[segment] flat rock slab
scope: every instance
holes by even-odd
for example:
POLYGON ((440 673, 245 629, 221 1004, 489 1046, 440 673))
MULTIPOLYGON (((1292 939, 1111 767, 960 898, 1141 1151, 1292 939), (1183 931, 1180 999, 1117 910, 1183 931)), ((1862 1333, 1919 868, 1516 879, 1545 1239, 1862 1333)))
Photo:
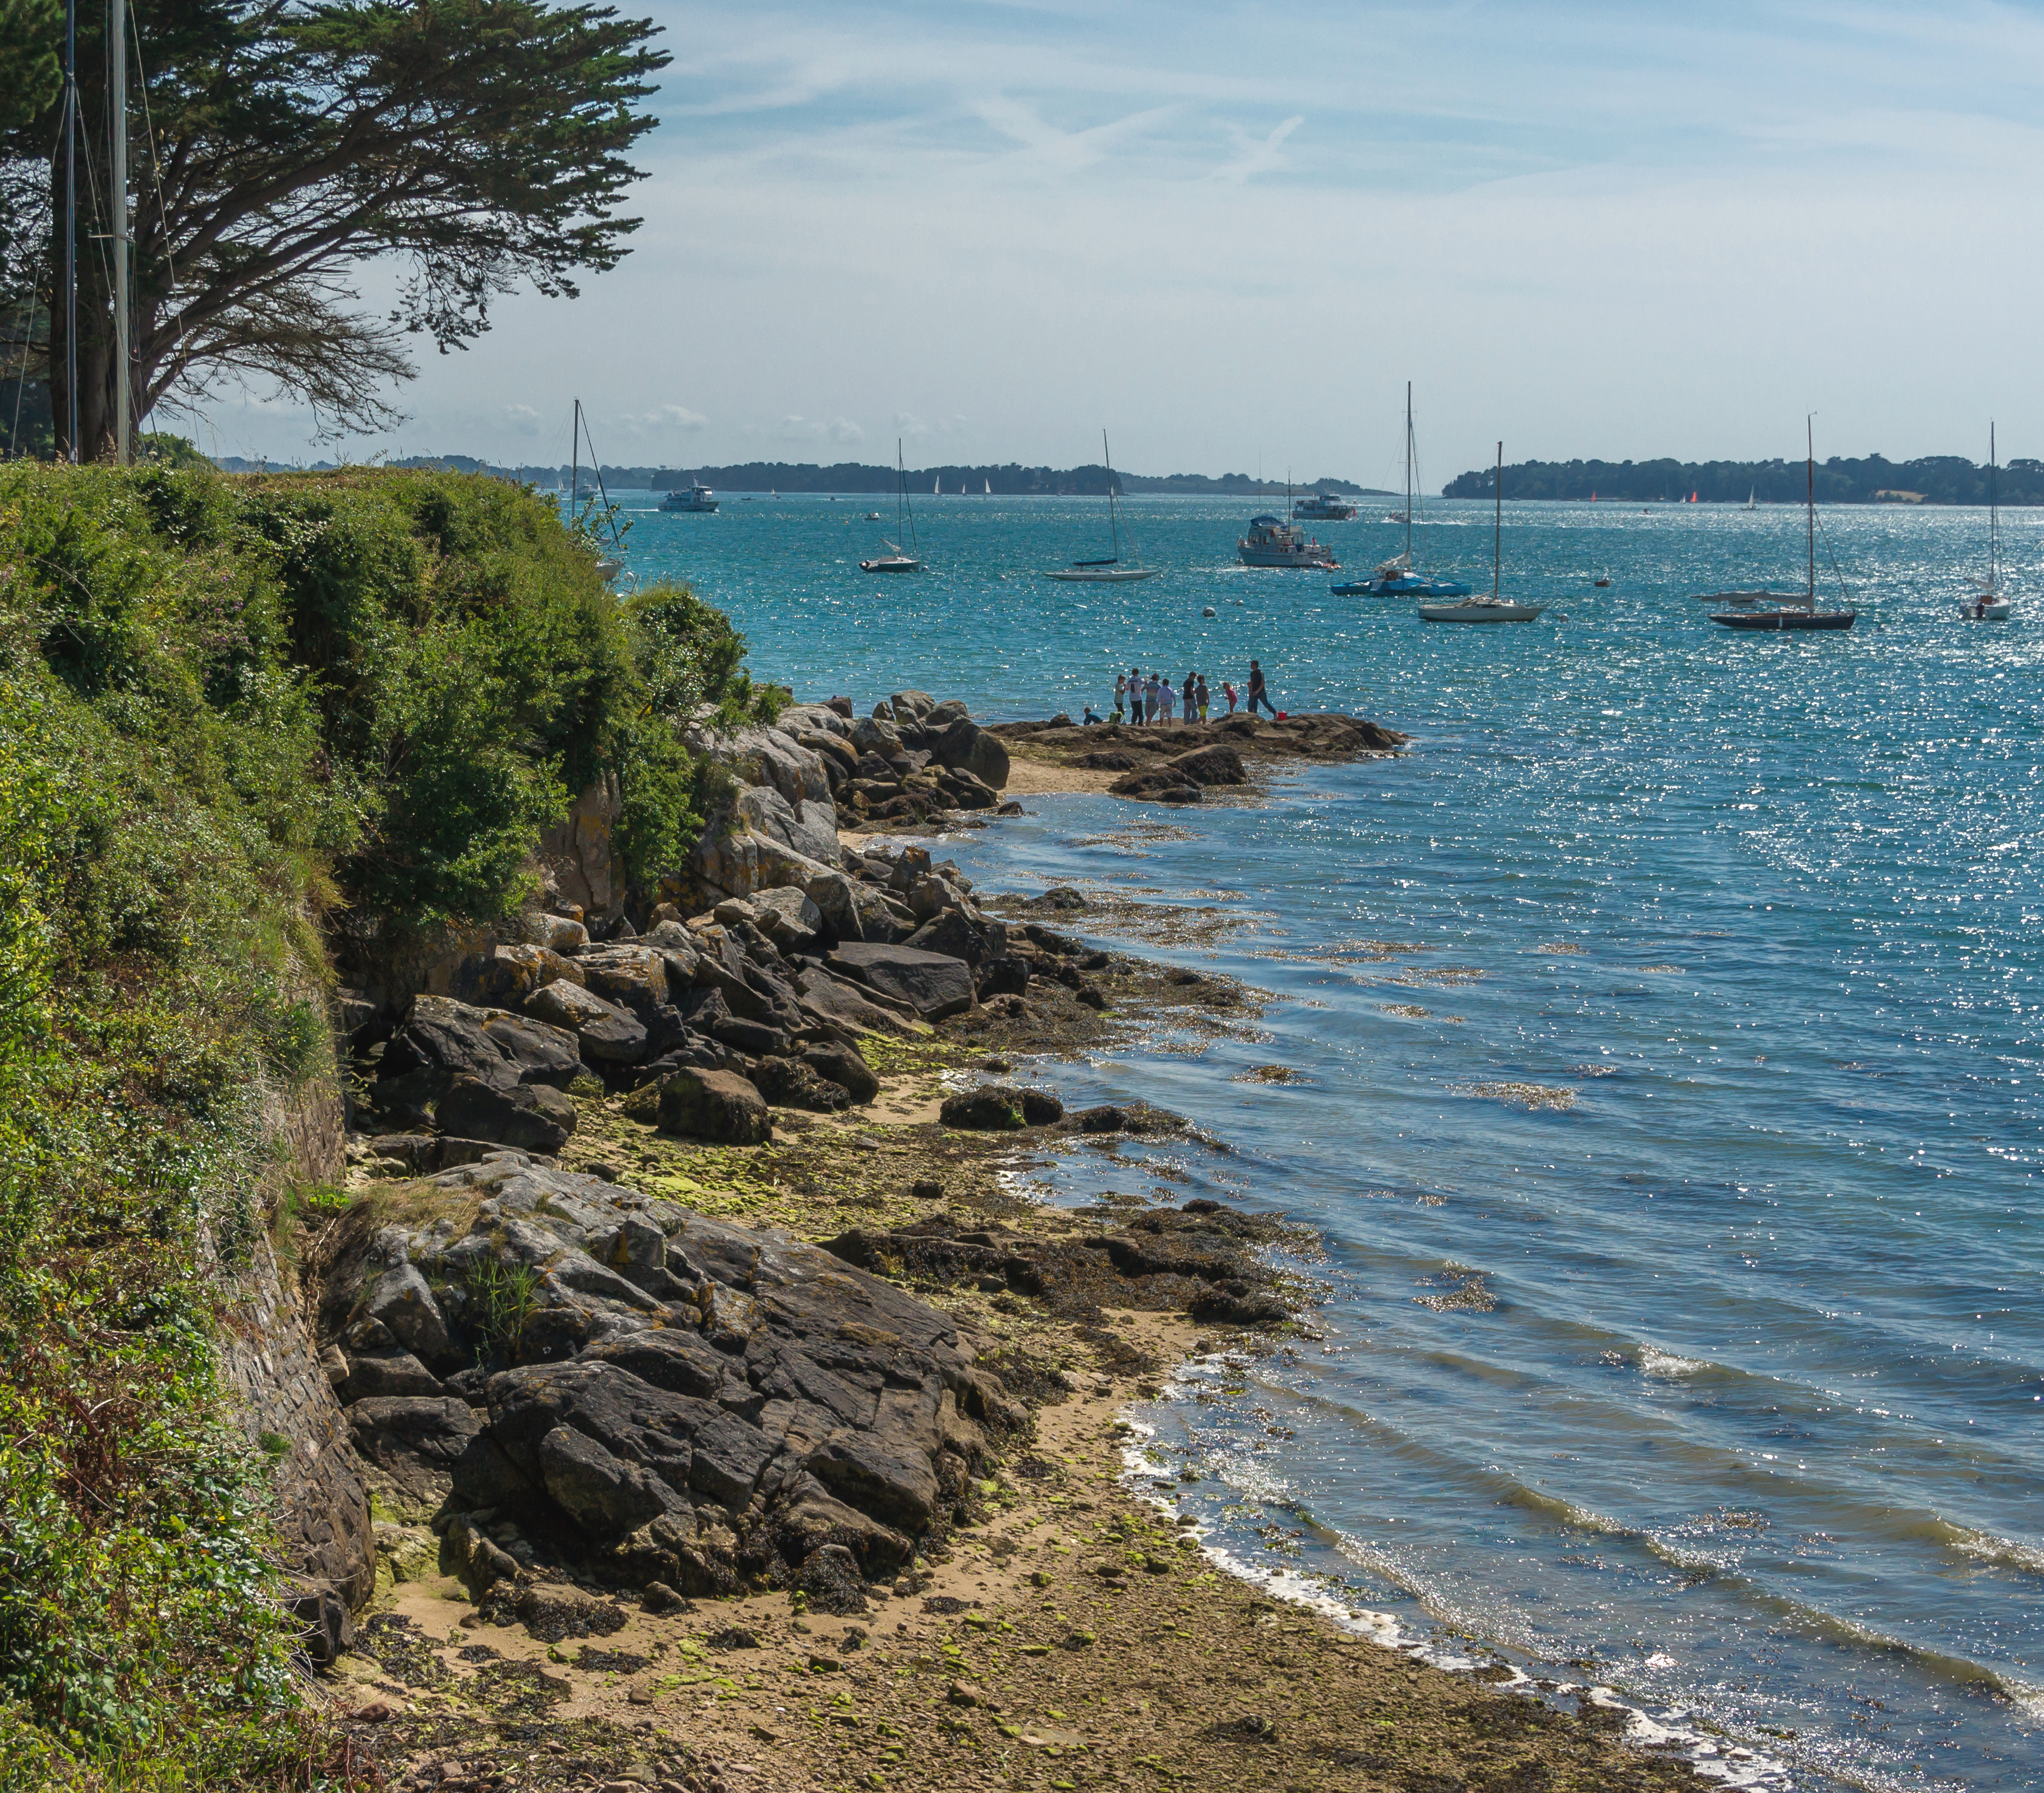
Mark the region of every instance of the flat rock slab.
MULTIPOLYGON (((499 1159, 441 1173, 428 1186, 474 1218, 459 1234, 443 1220, 384 1229, 373 1241, 371 1295, 394 1317, 405 1294, 442 1334, 429 1370, 386 1351, 363 1385, 451 1376, 467 1397, 371 1396, 348 1410, 355 1445, 390 1481, 416 1496, 451 1486, 456 1508, 511 1520, 542 1557, 618 1586, 663 1585, 693 1595, 731 1592, 745 1576, 771 1572, 793 1585, 821 1551, 838 1551, 809 1577, 841 1603, 851 1603, 857 1575, 891 1575, 928 1528, 951 1515, 986 1446, 982 1425, 1012 1426, 1020 1417, 999 1380, 978 1369, 951 1316, 823 1250, 774 1231, 732 1227, 627 1187, 540 1164, 499 1159)), ((511 1573, 501 1552, 470 1549, 468 1573, 486 1584, 511 1573)))
POLYGON ((970 1009, 975 997, 971 969, 962 960, 905 946, 846 941, 827 958, 828 967, 912 1008, 923 1019, 934 1021, 970 1009))

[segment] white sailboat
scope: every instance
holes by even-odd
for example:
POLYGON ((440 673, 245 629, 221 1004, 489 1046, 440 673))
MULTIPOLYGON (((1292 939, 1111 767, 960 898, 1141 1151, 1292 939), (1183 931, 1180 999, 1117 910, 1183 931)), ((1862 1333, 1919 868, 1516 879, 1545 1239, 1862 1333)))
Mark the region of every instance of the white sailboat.
POLYGON ((1161 570, 1120 564, 1118 513, 1107 433, 1103 428, 1103 446, 1112 555, 1105 559, 1076 562, 1064 568, 1047 571, 1046 577, 1063 582, 1132 582, 1155 577, 1161 570))
POLYGON ((1751 512, 1756 509, 1755 498, 1757 493, 1757 487, 1750 487, 1749 498, 1743 508, 1746 511, 1751 512))
POLYGON ((897 437, 897 535, 906 533, 912 546, 906 553, 897 541, 883 539, 884 554, 859 562, 862 571, 879 574, 915 573, 924 570, 914 530, 912 512, 909 502, 901 440, 897 437))
POLYGON ((1988 573, 1984 578, 1973 576, 1969 581, 1975 588, 1975 596, 1964 601, 1962 614, 1969 620, 2008 620, 2012 614, 2012 601, 2001 595, 1999 582, 1998 547, 1998 455, 1995 440, 1995 425, 1990 422, 1990 524, 1988 573))
POLYGON ((1499 589, 1501 572, 1501 517, 1502 441, 1498 443, 1494 532, 1493 591, 1489 597, 1468 596, 1453 604, 1432 605, 1422 602, 1417 608, 1420 619, 1431 622, 1475 623, 1531 622, 1540 616, 1545 606, 1518 605, 1502 599, 1499 589))

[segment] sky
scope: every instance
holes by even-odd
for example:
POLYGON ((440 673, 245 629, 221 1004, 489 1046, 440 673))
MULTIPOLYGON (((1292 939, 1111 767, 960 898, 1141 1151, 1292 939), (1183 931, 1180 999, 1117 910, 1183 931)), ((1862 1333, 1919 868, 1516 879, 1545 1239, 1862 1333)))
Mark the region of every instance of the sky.
MULTIPOLYGON (((444 357, 415 339, 419 376, 394 396, 409 420, 387 436, 348 438, 347 455, 463 453, 548 463, 567 460, 571 401, 580 397, 605 463, 695 467, 755 460, 891 462, 899 437, 909 465, 1093 461, 1105 426, 1124 470, 1400 482, 1405 382, 1413 382, 1423 479, 1429 488, 1493 459, 1602 459, 1800 457, 1807 412, 1824 455, 1984 455, 1991 417, 2004 455, 2044 454, 2037 171, 2044 167, 2044 4, 1527 4, 1520 0, 1258 6, 957 0, 928 4, 651 5, 670 54, 628 209, 644 219, 626 260, 569 301, 512 297, 474 346, 444 357)), ((251 391, 182 424, 208 451, 309 461, 336 453, 287 397, 251 391)), ((367 267, 364 304, 385 309, 396 271, 367 267)))

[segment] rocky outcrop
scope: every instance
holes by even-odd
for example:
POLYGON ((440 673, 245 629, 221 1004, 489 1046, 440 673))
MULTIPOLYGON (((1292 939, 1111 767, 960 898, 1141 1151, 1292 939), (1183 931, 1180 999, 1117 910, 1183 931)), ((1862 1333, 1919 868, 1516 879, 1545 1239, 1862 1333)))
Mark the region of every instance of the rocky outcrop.
MULTIPOLYGON (((1112 794, 1168 801, 1197 801, 1204 788, 1213 785, 1239 785, 1247 782, 1247 775, 1239 751, 1230 743, 1217 742, 1131 771, 1108 787, 1112 794)), ((1096 761, 1105 756, 1096 754, 1085 756, 1096 761)))
POLYGON ((892 1574, 962 1498, 987 1434, 1020 1420, 998 1380, 978 1369, 950 1317, 826 1251, 778 1234, 731 1227, 621 1185, 502 1153, 433 1177, 413 1206, 428 1219, 378 1232, 359 1255, 340 1350, 350 1434, 390 1502, 435 1510, 451 1556, 482 1591, 502 1582, 513 1603, 532 1568, 551 1563, 617 1586, 703 1594, 797 1582, 825 1550, 837 1553, 814 1572, 823 1584, 892 1574), (436 1194, 447 1215, 473 1214, 463 1227, 430 1217, 436 1194))

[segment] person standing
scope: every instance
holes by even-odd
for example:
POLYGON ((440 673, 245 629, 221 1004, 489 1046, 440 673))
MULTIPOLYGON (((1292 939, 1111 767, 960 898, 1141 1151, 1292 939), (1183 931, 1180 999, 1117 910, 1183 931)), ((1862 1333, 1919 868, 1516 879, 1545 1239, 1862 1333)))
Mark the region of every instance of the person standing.
POLYGON ((1207 681, 1204 674, 1198 675, 1196 689, 1198 720, 1204 724, 1208 719, 1209 693, 1207 681))
POLYGON ((1185 677, 1181 690, 1184 722, 1189 726, 1197 720, 1195 699, 1196 678, 1193 672, 1189 669, 1185 677))
POLYGON ((1254 716, 1259 702, 1274 720, 1277 713, 1268 697, 1266 678, 1258 659, 1251 658, 1248 681, 1247 712, 1254 716))
POLYGON ((1139 727, 1144 721, 1141 668, 1132 666, 1128 678, 1128 692, 1132 722, 1139 727))
POLYGON ((1228 705, 1228 715, 1231 717, 1235 713, 1239 699, 1238 693, 1231 681, 1224 681, 1222 691, 1228 705))
POLYGON ((1114 723, 1118 726, 1124 718, 1127 691, 1127 681, 1124 676, 1118 674, 1115 686, 1112 716, 1114 723))
POLYGON ((1154 724, 1158 716, 1159 698, 1159 681, 1154 669, 1148 676, 1144 688, 1144 704, 1146 723, 1154 724))
POLYGON ((1167 675, 1159 683, 1159 701, 1161 706, 1162 724, 1168 728, 1175 723, 1174 710, 1177 690, 1167 675))

